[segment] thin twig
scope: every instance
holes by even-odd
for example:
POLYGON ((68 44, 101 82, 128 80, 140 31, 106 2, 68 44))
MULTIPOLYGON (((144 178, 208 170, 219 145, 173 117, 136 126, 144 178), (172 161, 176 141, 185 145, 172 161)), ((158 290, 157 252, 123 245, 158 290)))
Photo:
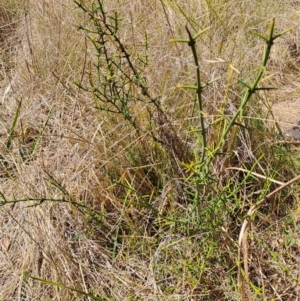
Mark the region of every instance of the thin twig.
POLYGON ((235 167, 229 167, 225 169, 230 170, 228 169, 233 170, 237 170, 245 172, 255 176, 259 178, 261 178, 280 185, 285 185, 285 183, 280 181, 275 180, 269 177, 267 177, 263 175, 241 168, 235 167))

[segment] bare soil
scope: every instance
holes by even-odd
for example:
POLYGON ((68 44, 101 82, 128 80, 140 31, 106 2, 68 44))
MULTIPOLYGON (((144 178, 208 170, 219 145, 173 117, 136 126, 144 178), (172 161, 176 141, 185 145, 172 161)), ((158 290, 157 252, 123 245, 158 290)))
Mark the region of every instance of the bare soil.
POLYGON ((300 140, 300 99, 295 99, 297 100, 289 100, 281 102, 279 102, 274 104, 272 109, 273 113, 281 128, 283 132, 287 137, 288 138, 292 140, 300 140))

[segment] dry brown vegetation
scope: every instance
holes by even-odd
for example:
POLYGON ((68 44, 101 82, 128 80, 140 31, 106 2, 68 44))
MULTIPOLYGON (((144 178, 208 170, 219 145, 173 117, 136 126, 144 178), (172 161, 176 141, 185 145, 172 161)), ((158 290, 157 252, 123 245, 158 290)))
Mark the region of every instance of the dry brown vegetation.
MULTIPOLYGON (((268 199, 268 194, 297 175, 297 150, 275 143, 283 138, 271 112, 272 105, 284 99, 297 99, 299 95, 298 77, 300 52, 298 43, 300 6, 298 1, 206 1, 118 0, 102 1, 108 18, 116 11, 121 18, 119 36, 124 47, 130 52, 133 65, 138 66, 147 55, 149 60, 140 80, 147 85, 147 93, 133 80, 124 85, 132 100, 128 105, 129 115, 109 112, 110 106, 101 109, 92 84, 97 82, 97 51, 90 41, 98 35, 77 27, 95 28, 88 15, 71 0, 9 0, 0 2, 0 210, 0 300, 291 300, 299 300, 299 206, 297 182, 283 189, 274 197, 268 199), (291 27, 293 29, 276 40, 261 85, 278 89, 258 91, 232 127, 222 146, 216 151, 223 130, 239 107, 245 89, 237 80, 241 78, 251 83, 260 68, 264 43, 251 30, 267 35, 270 22, 274 17, 276 34, 291 27), (196 40, 203 83, 220 78, 202 91, 207 138, 207 160, 200 160, 203 150, 199 112, 193 90, 179 88, 178 84, 190 85, 195 83, 195 69, 191 48, 185 43, 174 43, 169 40, 188 37, 185 25, 193 34, 210 27, 196 40), (267 197, 249 218, 249 230, 239 245, 239 236, 250 207, 267 197), (149 47, 145 53, 145 40, 149 47)), ((111 36, 108 50, 118 53, 119 48, 111 36)), ((98 1, 77 1, 88 8, 98 1)), ((111 76, 123 76, 120 72, 111 76)))

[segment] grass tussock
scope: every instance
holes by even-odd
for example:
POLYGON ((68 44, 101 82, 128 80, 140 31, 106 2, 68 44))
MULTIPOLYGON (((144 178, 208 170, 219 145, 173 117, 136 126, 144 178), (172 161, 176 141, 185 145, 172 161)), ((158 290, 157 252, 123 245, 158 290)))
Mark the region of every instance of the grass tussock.
POLYGON ((285 139, 271 111, 271 105, 285 97, 298 98, 297 82, 299 63, 297 46, 299 10, 296 1, 270 1, 263 3, 256 1, 155 1, 40 1, 28 0, 22 4, 17 1, 8 1, 0 6, 1 81, 0 88, 0 189, 1 204, 0 300, 297 300, 299 293, 299 275, 298 271, 299 247, 298 219, 299 208, 297 174, 299 168, 297 150, 280 142, 285 139))

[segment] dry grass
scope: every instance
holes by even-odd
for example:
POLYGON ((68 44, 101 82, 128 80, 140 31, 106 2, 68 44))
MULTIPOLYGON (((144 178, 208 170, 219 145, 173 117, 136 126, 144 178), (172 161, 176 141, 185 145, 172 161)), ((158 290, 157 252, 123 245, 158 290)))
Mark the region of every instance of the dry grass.
MULTIPOLYGON (((280 88, 255 98, 246 113, 250 121, 245 123, 251 130, 241 130, 229 165, 251 168, 264 152, 265 158, 256 164, 255 172, 286 183, 298 171, 292 167, 290 152, 282 147, 271 147, 268 142, 275 139, 276 131, 273 125, 264 121, 271 119, 270 106, 284 97, 299 98, 297 81, 299 71, 298 44, 300 7, 296 1, 267 1, 186 1, 104 1, 109 12, 117 10, 122 17, 121 34, 124 44, 135 52, 141 51, 147 31, 151 63, 144 73, 151 95, 160 98, 168 120, 154 114, 155 132, 168 147, 164 147, 151 139, 148 116, 144 104, 137 104, 134 111, 142 131, 138 136, 121 116, 96 110, 92 94, 79 89, 74 83, 89 84, 86 74, 93 62, 95 51, 83 32, 75 27, 87 23, 87 16, 71 0, 15 1, 0 4, 1 81, 0 86, 0 188, 3 202, 0 213, 0 275, 0 300, 91 300, 96 295, 102 300, 240 300, 237 278, 237 256, 239 231, 248 209, 275 188, 275 184, 259 179, 243 182, 244 173, 225 169, 229 159, 221 156, 212 168, 217 180, 204 202, 199 205, 197 216, 190 194, 187 170, 195 159, 193 151, 199 152, 199 141, 188 132, 196 127, 198 118, 195 113, 193 93, 176 87, 178 83, 187 84, 195 82, 192 56, 188 45, 170 43, 170 39, 187 36, 185 29, 187 18, 194 33, 209 26, 210 30, 198 40, 204 82, 217 77, 222 78, 202 92, 209 122, 216 121, 220 116, 217 110, 224 106, 228 115, 232 115, 240 101, 242 88, 236 81, 241 77, 250 80, 260 65, 262 44, 250 31, 267 32, 270 20, 275 18, 278 32, 291 27, 295 28, 275 43, 265 83, 280 88), (187 156, 180 157, 177 152, 188 146, 187 156), (66 287, 93 294, 85 296, 66 287), (31 277, 49 280, 48 285, 31 277)), ((251 300, 297 300, 300 293, 298 269, 299 245, 297 184, 266 205, 254 215, 249 231, 248 261, 251 285, 251 300)))

